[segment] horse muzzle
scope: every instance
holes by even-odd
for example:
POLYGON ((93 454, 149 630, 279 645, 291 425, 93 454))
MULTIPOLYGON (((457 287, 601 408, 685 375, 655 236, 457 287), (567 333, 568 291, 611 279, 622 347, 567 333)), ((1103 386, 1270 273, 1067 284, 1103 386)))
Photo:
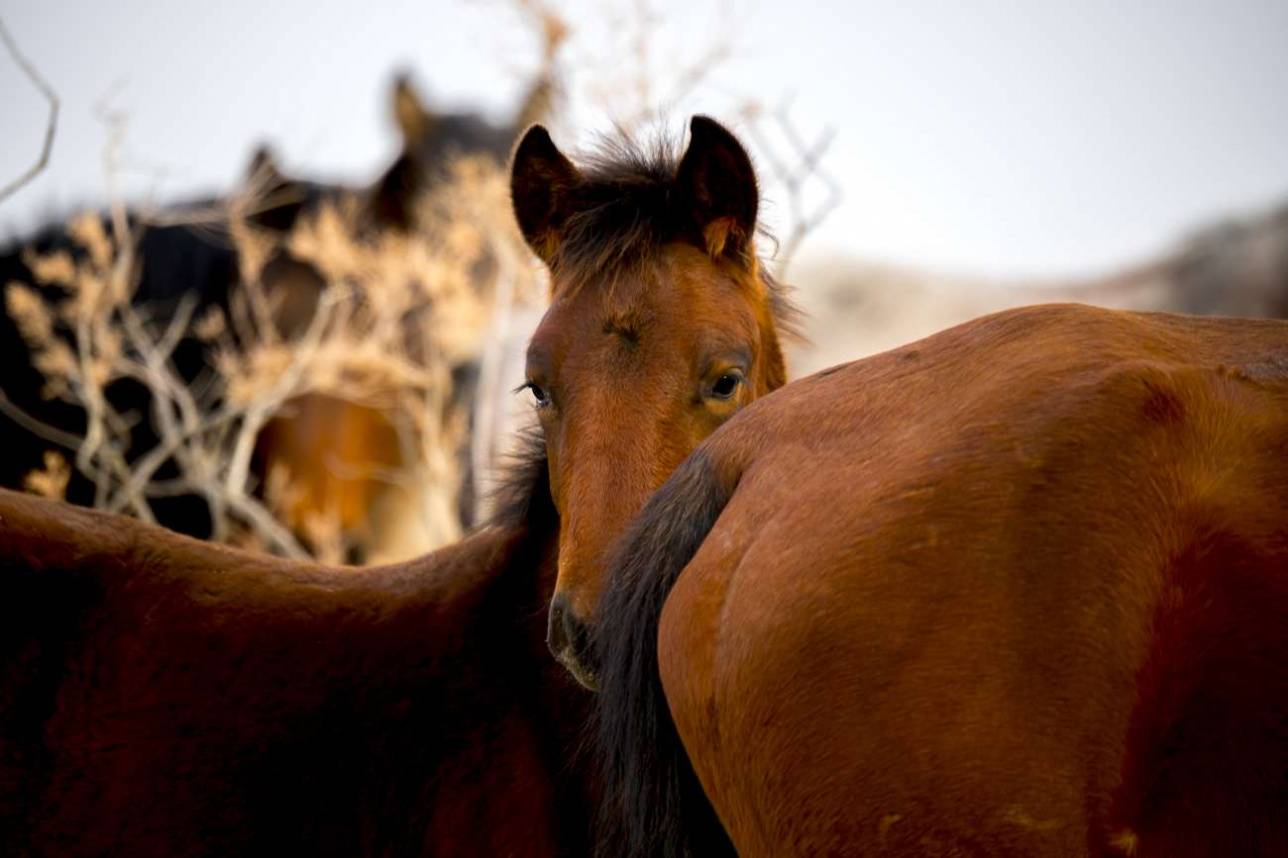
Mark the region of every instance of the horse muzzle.
POLYGON ((588 626, 574 614, 565 595, 557 594, 552 600, 548 617, 547 644, 552 654, 560 664, 564 666, 580 684, 592 691, 598 690, 588 626))

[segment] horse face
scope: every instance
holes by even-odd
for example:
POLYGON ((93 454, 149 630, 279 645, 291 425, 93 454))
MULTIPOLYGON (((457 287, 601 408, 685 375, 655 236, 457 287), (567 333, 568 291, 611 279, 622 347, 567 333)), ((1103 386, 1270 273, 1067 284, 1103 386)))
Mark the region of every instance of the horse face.
POLYGON ((529 344, 526 382, 545 436, 552 494, 560 515, 559 568, 548 639, 553 653, 586 685, 595 684, 587 652, 609 547, 652 493, 693 448, 746 403, 782 383, 783 369, 767 285, 758 272, 749 239, 755 223, 755 185, 746 154, 728 132, 709 120, 694 119, 692 144, 679 164, 646 174, 581 174, 555 148, 542 128, 533 128, 516 151, 513 184, 516 215, 531 245, 552 269, 552 304, 529 344))

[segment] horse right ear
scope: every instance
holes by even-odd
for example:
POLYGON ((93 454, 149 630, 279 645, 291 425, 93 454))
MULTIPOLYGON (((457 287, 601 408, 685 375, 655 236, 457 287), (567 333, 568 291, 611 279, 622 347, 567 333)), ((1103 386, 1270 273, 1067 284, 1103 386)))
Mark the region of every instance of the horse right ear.
POLYGON ((682 205, 688 208, 687 214, 700 234, 708 252, 714 257, 727 255, 743 259, 751 246, 756 226, 758 194, 755 170, 746 151, 730 131, 711 118, 698 115, 691 119, 689 145, 677 168, 676 183, 682 205))
POLYGON ((527 243, 539 257, 549 265, 556 255, 558 231, 570 212, 572 191, 580 181, 580 174, 570 160, 558 150, 546 129, 538 124, 529 128, 515 149, 511 171, 511 195, 514 214, 527 243))

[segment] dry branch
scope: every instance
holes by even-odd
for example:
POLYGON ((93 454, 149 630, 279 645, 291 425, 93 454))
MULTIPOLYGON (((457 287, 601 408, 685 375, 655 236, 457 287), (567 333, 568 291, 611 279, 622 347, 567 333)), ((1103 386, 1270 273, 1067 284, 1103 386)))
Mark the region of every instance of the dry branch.
MULTIPOLYGON (((496 164, 464 159, 424 202, 424 233, 371 232, 362 225, 358 200, 341 198, 304 215, 286 236, 263 238, 230 210, 223 225, 242 260, 284 252, 315 270, 323 283, 298 334, 283 335, 277 302, 291 286, 262 280, 263 264, 245 264, 228 313, 197 310, 194 298, 183 298, 159 320, 133 300, 140 272, 135 225, 116 207, 107 220, 89 214, 73 220, 68 232, 82 252, 27 258, 40 285, 65 293, 67 299, 49 306, 23 283, 8 286, 8 304, 51 391, 84 410, 87 423, 83 438, 48 427, 0 397, 0 411, 73 454, 73 467, 94 485, 96 506, 154 521, 156 499, 191 494, 207 501, 217 540, 259 545, 280 554, 339 560, 353 535, 325 507, 301 515, 290 479, 257 479, 251 465, 266 426, 291 414, 307 397, 322 397, 378 412, 393 427, 400 452, 398 468, 332 460, 322 453, 312 466, 337 472, 364 470, 372 483, 392 484, 413 503, 424 536, 410 550, 424 550, 460 537, 457 507, 463 476, 456 463, 471 421, 452 396, 452 367, 480 360, 494 307, 538 294, 534 270, 509 215, 506 180, 496 164), (106 390, 118 378, 142 383, 150 396, 147 420, 157 441, 153 449, 132 450, 134 416, 120 412, 106 390), (213 368, 200 385, 184 378, 174 364, 175 349, 187 337, 207 342, 213 368)), ((33 485, 57 487, 59 472, 49 468, 33 485)))
POLYGON ((5 199, 33 180, 44 170, 48 163, 56 133, 60 103, 56 93, 35 67, 22 53, 2 19, 0 19, 0 38, 15 62, 48 103, 49 110, 43 142, 36 160, 29 168, 13 180, 0 188, 0 202, 5 199))
POLYGON ((781 188, 787 196, 788 219, 775 256, 779 276, 784 276, 801 245, 841 203, 843 195, 839 184, 825 168, 824 159, 835 136, 835 128, 826 128, 812 141, 805 140, 790 116, 791 101, 787 99, 772 114, 772 130, 786 142, 787 154, 782 154, 770 140, 759 112, 753 108, 746 111, 747 129, 762 160, 767 162, 776 187, 781 188), (811 187, 819 188, 823 196, 812 205, 808 202, 811 187))

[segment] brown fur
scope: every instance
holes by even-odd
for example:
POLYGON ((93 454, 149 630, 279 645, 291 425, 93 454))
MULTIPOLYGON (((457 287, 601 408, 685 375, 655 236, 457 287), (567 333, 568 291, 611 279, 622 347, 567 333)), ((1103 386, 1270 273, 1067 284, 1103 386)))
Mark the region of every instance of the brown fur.
MULTIPOLYGON (((726 425, 694 454, 728 495, 696 553, 678 559, 657 635, 661 684, 685 751, 740 855, 1202 856, 1288 853, 1288 324, 1046 306, 989 316, 897 350, 804 379, 757 403, 726 425)), ((650 533, 688 515, 679 494, 644 513, 613 572, 624 595, 668 570, 649 569, 650 533)), ((603 668, 608 707, 630 702, 615 670, 603 668)), ((610 653, 629 617, 616 612, 600 619, 610 653)), ((667 757, 653 741, 632 752, 643 768, 667 757)))
POLYGON ((544 609, 553 585, 555 520, 545 501, 544 467, 525 470, 499 524, 415 562, 360 571, 284 561, 197 542, 138 522, 0 490, 0 853, 9 856, 186 855, 561 856, 587 853, 594 785, 577 750, 586 699, 544 651, 544 609))
POLYGON ((305 533, 312 518, 322 518, 337 527, 340 534, 369 545, 371 514, 381 497, 390 491, 386 475, 406 466, 396 427, 377 409, 323 395, 307 395, 288 404, 288 416, 270 421, 259 435, 258 446, 263 470, 282 467, 289 478, 290 495, 277 514, 297 532, 305 533))

